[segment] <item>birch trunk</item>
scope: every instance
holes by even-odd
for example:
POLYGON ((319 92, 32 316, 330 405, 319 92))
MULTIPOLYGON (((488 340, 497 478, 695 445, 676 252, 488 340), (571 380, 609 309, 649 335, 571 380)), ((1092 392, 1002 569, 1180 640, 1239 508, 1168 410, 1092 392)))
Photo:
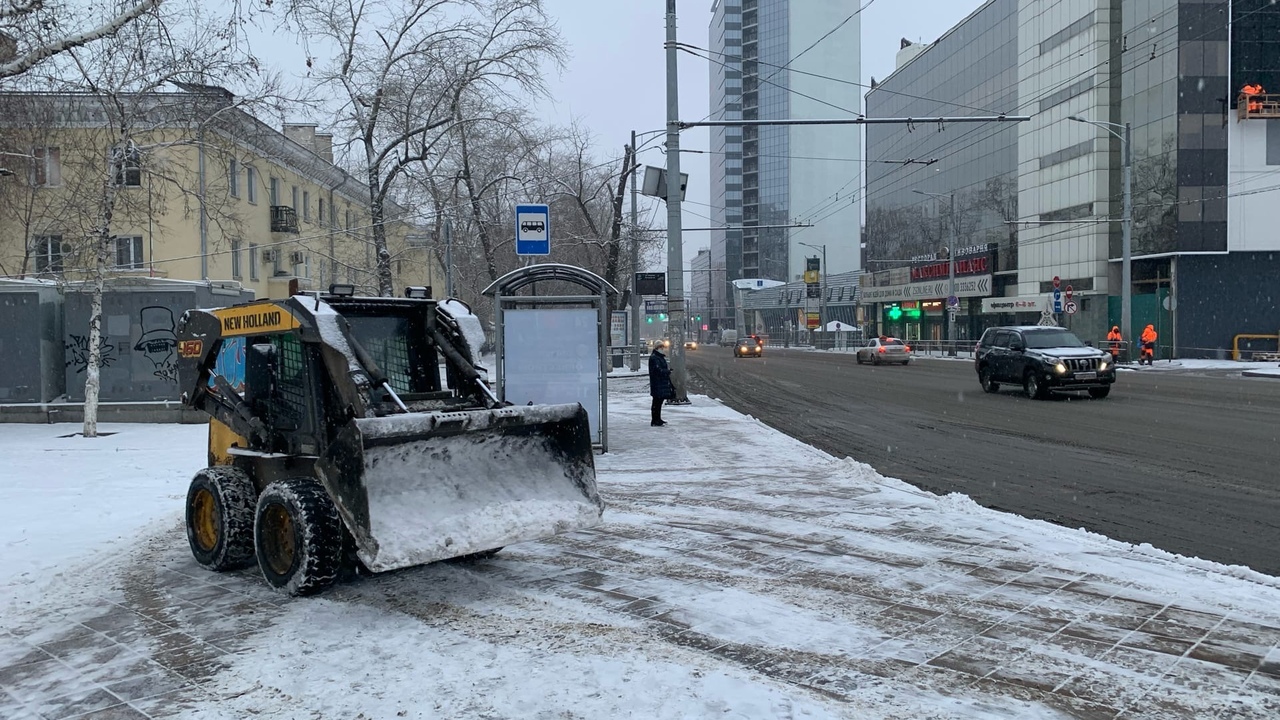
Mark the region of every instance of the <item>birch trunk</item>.
POLYGON ((102 190, 102 212, 94 243, 94 270, 89 323, 88 358, 86 370, 83 437, 94 438, 98 436, 97 422, 101 382, 100 382, 103 300, 116 189, 110 169, 102 190))

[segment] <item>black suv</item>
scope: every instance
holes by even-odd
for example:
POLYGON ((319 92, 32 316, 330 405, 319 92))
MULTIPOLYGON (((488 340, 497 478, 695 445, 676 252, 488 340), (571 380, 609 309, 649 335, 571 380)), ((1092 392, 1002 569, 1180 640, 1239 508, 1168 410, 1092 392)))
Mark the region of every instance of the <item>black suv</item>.
POLYGON ((1107 397, 1116 376, 1111 354, 1086 345, 1071 332, 1061 327, 1028 326, 1023 327, 992 327, 984 332, 975 350, 975 365, 980 383, 986 392, 997 392, 1001 383, 1021 385, 1030 397, 1039 399, 1054 391, 1087 390, 1091 398, 1107 397))

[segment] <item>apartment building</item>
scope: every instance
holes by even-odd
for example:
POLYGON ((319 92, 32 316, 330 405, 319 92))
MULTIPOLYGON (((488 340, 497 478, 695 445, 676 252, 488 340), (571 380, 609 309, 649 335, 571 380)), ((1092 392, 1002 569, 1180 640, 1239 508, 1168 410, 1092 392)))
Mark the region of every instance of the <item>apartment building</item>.
MULTIPOLYGON (((333 164, 332 136, 317 132, 314 125, 291 124, 277 130, 236 106, 234 97, 219 88, 199 87, 120 99, 125 110, 107 115, 102 99, 87 93, 0 93, 0 276, 78 279, 94 266, 97 231, 101 224, 104 193, 113 196, 110 240, 103 259, 111 275, 138 275, 205 282, 236 283, 262 297, 277 297, 338 282, 354 283, 364 292, 377 291, 367 184, 333 164), (122 116, 130 126, 125 143, 116 128, 122 116)), ((443 275, 395 203, 387 203, 387 234, 397 285, 424 284, 443 275)))

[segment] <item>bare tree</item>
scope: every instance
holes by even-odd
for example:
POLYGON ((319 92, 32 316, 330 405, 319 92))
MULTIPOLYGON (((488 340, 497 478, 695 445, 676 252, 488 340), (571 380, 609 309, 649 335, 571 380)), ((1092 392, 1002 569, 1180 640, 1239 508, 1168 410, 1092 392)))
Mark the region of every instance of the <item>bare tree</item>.
POLYGON ((557 31, 545 15, 540 0, 293 0, 290 12, 305 36, 321 52, 333 51, 332 60, 319 63, 311 78, 335 97, 340 126, 354 141, 353 151, 367 176, 372 234, 380 294, 392 294, 391 253, 387 246, 384 205, 408 168, 432 158, 449 134, 462 124, 477 121, 462 114, 463 98, 470 94, 492 98, 543 94, 541 71, 544 62, 560 63, 563 53, 557 31))
POLYGON ((66 51, 56 66, 58 73, 45 79, 49 85, 69 92, 59 112, 69 113, 70 124, 84 128, 77 137, 88 146, 83 152, 68 153, 67 179, 83 187, 66 189, 64 194, 80 203, 77 213, 69 213, 64 222, 83 221, 76 245, 78 265, 92 285, 85 388, 84 437, 96 437, 100 381, 103 296, 106 276, 115 263, 115 229, 117 221, 155 213, 151 192, 141 196, 122 192, 122 188, 141 184, 144 176, 191 193, 189 175, 166 168, 165 157, 185 152, 206 152, 205 130, 249 102, 218 88, 202 85, 207 77, 252 86, 262 81, 236 49, 233 18, 215 16, 194 0, 167 0, 145 12, 104 41, 66 51))

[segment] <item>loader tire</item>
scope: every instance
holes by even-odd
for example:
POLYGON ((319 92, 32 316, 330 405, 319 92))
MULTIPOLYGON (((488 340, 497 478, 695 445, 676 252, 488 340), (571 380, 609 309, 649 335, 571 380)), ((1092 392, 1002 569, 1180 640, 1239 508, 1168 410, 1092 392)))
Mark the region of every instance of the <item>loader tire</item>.
POLYGON ((341 568, 344 527, 336 508, 323 487, 317 480, 307 477, 295 477, 272 483, 265 488, 258 499, 254 532, 256 550, 259 567, 269 585, 293 596, 303 596, 320 592, 334 582, 341 568))
POLYGON ((212 571, 234 570, 249 566, 254 562, 254 522, 256 490, 252 481, 244 471, 232 466, 214 466, 199 471, 190 483, 186 503, 186 531, 192 553, 198 564, 212 571))

